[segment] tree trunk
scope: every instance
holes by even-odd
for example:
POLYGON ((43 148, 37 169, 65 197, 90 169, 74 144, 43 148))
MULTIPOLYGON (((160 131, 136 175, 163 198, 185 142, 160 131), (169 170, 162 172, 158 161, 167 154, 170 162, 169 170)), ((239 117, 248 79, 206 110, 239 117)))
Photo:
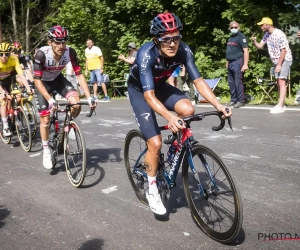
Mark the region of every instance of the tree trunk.
POLYGON ((30 40, 30 36, 28 35, 30 35, 29 26, 30 8, 30 0, 27 0, 26 12, 26 16, 25 31, 25 38, 26 44, 25 51, 28 52, 29 52, 29 48, 30 44, 29 45, 30 40))
POLYGON ((11 10, 12 20, 14 32, 14 36, 15 40, 18 40, 17 24, 16 21, 16 11, 15 0, 11 0, 10 2, 11 10))
POLYGON ((3 39, 2 28, 1 17, 1 13, 0 16, 0 41, 1 43, 3 39))

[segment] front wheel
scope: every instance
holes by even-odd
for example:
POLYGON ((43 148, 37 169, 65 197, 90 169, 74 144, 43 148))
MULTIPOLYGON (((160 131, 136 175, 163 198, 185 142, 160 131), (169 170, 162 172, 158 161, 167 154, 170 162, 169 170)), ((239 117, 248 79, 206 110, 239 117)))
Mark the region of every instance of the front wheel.
POLYGON ((78 125, 75 121, 70 121, 69 125, 65 128, 64 143, 64 156, 66 171, 69 179, 71 183, 74 187, 79 187, 83 182, 85 177, 86 171, 86 146, 82 131, 78 125))
MULTIPOLYGON (((0 136, 3 141, 5 144, 9 144, 11 140, 11 137, 13 136, 4 136, 3 133, 3 122, 1 116, 0 117, 0 136)), ((14 132, 12 131, 10 123, 12 122, 10 119, 11 118, 7 118, 10 120, 8 121, 9 123, 9 127, 11 131, 12 134, 14 132)))
POLYGON ((136 195, 141 202, 148 205, 148 201, 146 197, 146 193, 148 189, 148 179, 142 174, 146 172, 145 165, 145 154, 147 150, 147 146, 146 141, 140 131, 136 130, 130 130, 125 139, 124 152, 124 158, 126 170, 129 179, 133 189, 136 195))
POLYGON ((201 229, 205 233, 210 237, 215 240, 222 243, 228 243, 234 240, 241 230, 243 218, 243 211, 241 197, 238 188, 235 183, 227 168, 217 154, 207 147, 202 145, 195 145, 192 151, 192 165, 191 161, 185 160, 183 166, 183 181, 185 194, 192 213, 193 218, 196 223, 201 229))
POLYGON ((19 107, 14 111, 18 113, 16 114, 15 115, 15 122, 17 134, 21 145, 23 149, 27 152, 28 152, 31 150, 32 144, 32 140, 31 131, 29 123, 27 116, 22 107, 19 107))
POLYGON ((37 132, 38 124, 37 116, 35 108, 32 102, 30 101, 28 101, 23 104, 23 106, 24 110, 27 116, 30 126, 31 130, 31 134, 32 138, 34 138, 37 132))

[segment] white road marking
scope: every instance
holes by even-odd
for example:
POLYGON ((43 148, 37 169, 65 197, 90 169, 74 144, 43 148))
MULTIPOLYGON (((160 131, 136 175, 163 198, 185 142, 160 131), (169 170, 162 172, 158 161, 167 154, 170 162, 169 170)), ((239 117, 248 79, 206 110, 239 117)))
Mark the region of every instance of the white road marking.
POLYGON ((35 154, 31 154, 28 156, 32 157, 35 157, 40 155, 42 153, 36 153, 35 154))
POLYGON ((190 234, 186 232, 184 232, 182 233, 186 236, 190 236, 190 234))
POLYGON ((241 155, 232 153, 228 153, 230 154, 222 155, 223 158, 232 160, 233 159, 237 160, 246 161, 250 159, 257 159, 261 158, 259 156, 251 155, 241 155))
POLYGON ((117 186, 112 186, 112 187, 105 189, 101 190, 102 193, 108 194, 112 192, 117 191, 117 186))

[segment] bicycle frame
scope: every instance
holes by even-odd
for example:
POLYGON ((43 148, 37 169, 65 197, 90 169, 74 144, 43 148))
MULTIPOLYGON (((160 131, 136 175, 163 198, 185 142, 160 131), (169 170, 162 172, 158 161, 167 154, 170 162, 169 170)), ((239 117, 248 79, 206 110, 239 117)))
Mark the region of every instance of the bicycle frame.
MULTIPOLYGON (((216 112, 205 112, 207 113, 198 114, 188 117, 182 118, 185 122, 185 128, 180 131, 177 136, 173 134, 172 143, 177 137, 178 145, 176 151, 171 163, 169 171, 167 171, 165 166, 166 162, 164 159, 164 154, 160 152, 159 161, 159 165, 158 172, 161 172, 167 182, 170 189, 174 187, 176 178, 180 167, 185 159, 187 159, 191 170, 194 176, 198 183, 199 190, 201 197, 205 197, 213 193, 208 189, 209 193, 205 193, 203 188, 199 177, 195 169, 192 152, 194 144, 199 143, 194 140, 191 127, 190 125, 191 121, 197 121, 202 120, 205 116, 214 115, 218 115, 221 120, 221 124, 218 126, 213 126, 211 130, 218 131, 224 127, 225 121, 221 119, 221 114, 216 112)), ((199 157, 202 163, 204 168, 207 173, 216 193, 219 191, 216 182, 208 164, 203 156, 199 154, 199 157)), ((147 173, 139 169, 138 165, 142 157, 147 151, 147 147, 146 147, 136 161, 134 167, 134 169, 138 175, 141 175, 145 178, 147 178, 147 173)), ((170 129, 167 126, 160 126, 161 131, 170 129)), ((231 121, 232 120, 228 119, 228 123, 231 128, 231 121)), ((172 142, 170 140, 168 143, 164 141, 164 143, 169 144, 172 142)))

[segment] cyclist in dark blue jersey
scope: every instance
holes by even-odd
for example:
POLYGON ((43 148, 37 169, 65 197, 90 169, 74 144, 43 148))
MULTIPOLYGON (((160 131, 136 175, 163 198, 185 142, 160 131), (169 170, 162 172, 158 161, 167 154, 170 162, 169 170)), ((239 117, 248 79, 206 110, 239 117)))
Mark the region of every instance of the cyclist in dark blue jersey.
POLYGON ((132 67, 128 81, 128 93, 133 110, 141 131, 147 141, 148 149, 145 158, 145 163, 148 175, 149 189, 146 195, 151 209, 155 214, 165 214, 166 210, 158 193, 156 182, 156 174, 158 166, 158 158, 160 149, 162 145, 162 139, 155 115, 156 112, 167 120, 169 129, 173 132, 177 132, 185 126, 178 123, 179 119, 184 124, 180 117, 192 115, 194 112, 194 107, 184 93, 175 87, 170 85, 166 82, 176 68, 183 63, 198 92, 205 98, 218 110, 223 112, 226 117, 231 116, 231 111, 227 113, 224 106, 220 104, 211 90, 201 76, 195 64, 193 54, 188 45, 181 41, 180 31, 182 28, 182 24, 179 18, 173 13, 160 13, 152 20, 150 32, 154 37, 152 42, 145 43, 140 49, 136 59, 132 67), (173 110, 177 115, 172 112, 173 110))

